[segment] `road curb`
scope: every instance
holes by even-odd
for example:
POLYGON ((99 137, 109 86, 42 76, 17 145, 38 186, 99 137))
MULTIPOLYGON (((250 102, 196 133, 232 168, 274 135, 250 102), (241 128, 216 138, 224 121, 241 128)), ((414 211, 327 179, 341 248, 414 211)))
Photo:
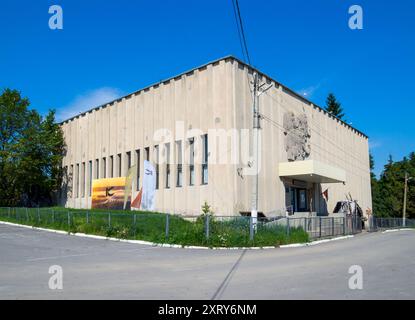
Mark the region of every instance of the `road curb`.
POLYGON ((155 243, 147 241, 141 240, 135 240, 121 239, 109 237, 79 233, 70 233, 65 231, 36 227, 25 225, 12 223, 8 222, 0 221, 0 225, 6 225, 41 231, 52 233, 92 239, 126 243, 143 245, 162 248, 190 249, 199 250, 224 250, 228 251, 243 250, 268 250, 282 248, 296 248, 312 246, 323 244, 329 242, 348 239, 354 237, 353 235, 349 236, 345 236, 329 239, 320 240, 307 243, 301 243, 278 246, 250 247, 213 247, 191 246, 186 246, 171 244, 167 244, 155 243))
POLYGON ((320 240, 307 243, 303 243, 295 244, 283 245, 279 247, 283 249, 288 248, 297 248, 304 247, 313 246, 330 242, 336 241, 349 239, 354 238, 354 235, 351 235, 347 236, 343 236, 335 238, 320 240))
POLYGON ((404 231, 415 231, 415 229, 407 228, 403 229, 391 229, 383 231, 382 234, 395 232, 404 231))

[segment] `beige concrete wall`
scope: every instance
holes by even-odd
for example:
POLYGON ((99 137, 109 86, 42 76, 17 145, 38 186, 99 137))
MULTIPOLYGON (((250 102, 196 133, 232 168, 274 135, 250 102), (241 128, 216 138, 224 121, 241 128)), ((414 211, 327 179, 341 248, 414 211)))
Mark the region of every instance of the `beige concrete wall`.
MULTIPOLYGON (((327 204, 327 209, 329 213, 333 211, 337 201, 346 200, 346 194, 350 193, 353 199, 357 200, 364 211, 372 206, 370 179, 369 152, 368 139, 362 134, 307 101, 302 99, 269 78, 262 76, 262 80, 274 84, 273 88, 260 97, 260 111, 267 119, 261 120, 262 146, 262 164, 259 179, 259 211, 266 213, 272 213, 283 212, 285 208, 285 189, 283 181, 279 178, 278 163, 288 161, 284 143, 284 133, 283 118, 285 112, 292 112, 296 115, 306 114, 311 134, 311 154, 310 158, 345 170, 347 179, 346 184, 315 184, 315 198, 320 198, 322 191, 329 189, 329 200, 327 204)), ((235 107, 237 111, 237 127, 242 128, 252 128, 252 100, 247 81, 252 81, 252 71, 241 63, 235 63, 235 88, 236 92, 235 107)), ((238 177, 237 181, 238 199, 236 206, 239 211, 249 211, 251 206, 250 194, 251 194, 253 178, 249 177, 242 178, 238 177)), ((316 201, 314 210, 321 212, 324 208, 324 203, 316 201)))
MULTIPOLYGON (((117 155, 121 154, 122 175, 126 174, 127 168, 126 153, 131 151, 132 165, 136 162, 136 150, 140 150, 140 176, 142 185, 144 152, 144 148, 150 147, 150 161, 154 160, 154 146, 160 143, 154 139, 154 133, 160 129, 166 129, 173 133, 175 140, 182 140, 182 147, 187 158, 187 139, 191 136, 179 137, 181 129, 176 132, 176 122, 182 123, 185 135, 189 129, 200 129, 195 134, 196 144, 201 145, 201 134, 207 133, 210 128, 227 129, 234 127, 233 119, 233 64, 230 59, 217 62, 138 92, 132 95, 63 123, 62 127, 68 148, 68 152, 62 166, 70 168, 85 163, 86 171, 85 181, 75 174, 68 179, 69 186, 84 185, 86 195, 82 198, 82 193, 70 192, 62 200, 63 205, 73 208, 91 208, 91 199, 89 192, 89 161, 92 161, 93 178, 95 178, 96 166, 96 159, 99 159, 99 177, 103 179, 102 159, 106 158, 106 177, 110 177, 110 156, 114 157, 114 176, 118 176, 118 166, 117 155)), ((165 186, 166 165, 160 165, 160 173, 159 188, 156 192, 156 210, 175 213, 200 214, 202 205, 206 200, 217 214, 229 215, 233 213, 234 194, 232 168, 227 165, 209 165, 209 181, 207 185, 201 185, 201 165, 195 164, 195 186, 189 186, 189 166, 183 165, 183 184, 181 188, 176 187, 176 166, 171 164, 171 186, 168 190, 165 186)), ((174 140, 170 145, 172 158, 175 158, 176 145, 174 140)), ((137 187, 134 180, 133 197, 137 195, 137 187)))
MULTIPOLYGON (((135 150, 140 150, 140 183, 142 185, 144 148, 150 147, 150 161, 154 160, 154 146, 160 143, 154 140, 154 133, 160 129, 168 129, 174 136, 174 140, 182 140, 182 149, 187 150, 187 137, 181 137, 176 124, 182 122, 184 132, 196 129, 196 144, 201 144, 201 134, 213 129, 229 131, 236 129, 240 134, 243 129, 252 130, 252 98, 249 82, 252 78, 252 69, 232 58, 227 58, 156 85, 65 122, 61 124, 69 150, 62 164, 74 172, 68 179, 67 197, 62 198, 62 205, 74 208, 90 208, 88 165, 92 161, 92 171, 95 179, 96 159, 99 159, 99 177, 104 177, 101 159, 106 158, 106 177, 110 177, 110 156, 114 156, 114 172, 117 177, 117 155, 121 154, 122 176, 127 172, 126 153, 131 151, 132 165, 136 162, 135 150), (86 166, 85 197, 76 196, 77 164, 82 168, 82 162, 86 166)), ((371 199, 368 142, 367 138, 352 128, 331 117, 320 109, 299 98, 264 76, 263 81, 274 83, 274 87, 260 98, 260 112, 271 120, 262 120, 262 158, 259 182, 259 211, 266 213, 284 212, 285 208, 285 188, 278 172, 278 163, 287 161, 284 143, 283 117, 285 112, 305 113, 311 128, 311 158, 346 170, 347 183, 316 186, 316 196, 329 187, 328 211, 332 211, 336 202, 345 199, 345 194, 350 192, 353 197, 358 200, 363 209, 371 208, 371 199)), ((209 184, 201 185, 201 165, 196 165, 195 186, 189 186, 189 166, 183 165, 183 187, 176 188, 176 165, 171 165, 171 189, 165 188, 166 166, 160 165, 160 188, 156 192, 156 210, 175 213, 200 214, 202 204, 207 200, 217 215, 232 215, 251 210, 251 196, 253 177, 240 175, 240 170, 249 164, 240 161, 239 163, 209 164, 209 184)), ((170 145, 172 158, 177 159, 175 141, 170 145)), ((230 160, 232 150, 230 143, 224 151, 230 160)), ((251 148, 251 143, 239 141, 241 148, 247 145, 251 148)), ((134 180, 133 197, 138 193, 134 180)), ((315 203, 316 209, 323 207, 323 203, 315 203)), ((188 157, 188 152, 183 156, 188 157)))

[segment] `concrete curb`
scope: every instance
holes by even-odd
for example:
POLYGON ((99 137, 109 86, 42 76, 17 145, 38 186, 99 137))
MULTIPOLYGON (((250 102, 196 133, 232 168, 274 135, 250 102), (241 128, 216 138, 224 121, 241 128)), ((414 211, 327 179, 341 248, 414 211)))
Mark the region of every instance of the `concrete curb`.
POLYGON ((415 231, 415 229, 407 228, 403 229, 392 229, 386 230, 382 232, 383 234, 388 233, 394 232, 405 231, 415 231))
POLYGON ((228 248, 216 247, 189 246, 185 246, 172 244, 164 244, 156 243, 140 240, 132 240, 122 239, 79 233, 74 234, 64 231, 30 226, 0 221, 0 225, 6 225, 41 231, 58 234, 67 235, 78 237, 109 241, 143 245, 155 247, 166 248, 186 249, 207 250, 225 250, 229 251, 242 250, 267 250, 281 248, 295 248, 311 246, 317 245, 329 242, 352 238, 355 236, 347 236, 341 237, 310 242, 311 243, 300 243, 296 244, 284 245, 277 247, 273 246, 259 247, 232 247, 228 248))
POLYGON ((350 235, 348 236, 343 236, 335 238, 320 240, 307 243, 303 243, 286 245, 280 246, 280 248, 297 248, 304 247, 313 246, 325 243, 342 240, 353 238, 354 238, 354 235, 350 235))

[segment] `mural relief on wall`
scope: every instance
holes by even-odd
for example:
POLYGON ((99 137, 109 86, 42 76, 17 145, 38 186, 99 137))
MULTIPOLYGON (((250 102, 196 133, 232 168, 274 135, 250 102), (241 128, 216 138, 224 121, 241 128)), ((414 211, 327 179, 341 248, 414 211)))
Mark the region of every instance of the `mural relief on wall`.
POLYGON ((301 114, 297 116, 292 112, 288 112, 284 114, 284 119, 285 149, 287 153, 288 161, 300 161, 307 160, 310 156, 311 152, 310 141, 311 136, 308 124, 308 120, 306 114, 301 114))

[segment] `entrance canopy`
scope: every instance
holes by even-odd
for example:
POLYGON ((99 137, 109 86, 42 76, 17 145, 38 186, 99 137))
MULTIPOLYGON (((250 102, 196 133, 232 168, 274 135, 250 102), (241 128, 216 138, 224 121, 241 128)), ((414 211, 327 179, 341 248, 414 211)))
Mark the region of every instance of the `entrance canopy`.
POLYGON ((335 167, 313 160, 307 160, 305 161, 300 161, 281 163, 279 165, 279 176, 282 177, 316 183, 346 183, 346 172, 342 169, 335 167))

